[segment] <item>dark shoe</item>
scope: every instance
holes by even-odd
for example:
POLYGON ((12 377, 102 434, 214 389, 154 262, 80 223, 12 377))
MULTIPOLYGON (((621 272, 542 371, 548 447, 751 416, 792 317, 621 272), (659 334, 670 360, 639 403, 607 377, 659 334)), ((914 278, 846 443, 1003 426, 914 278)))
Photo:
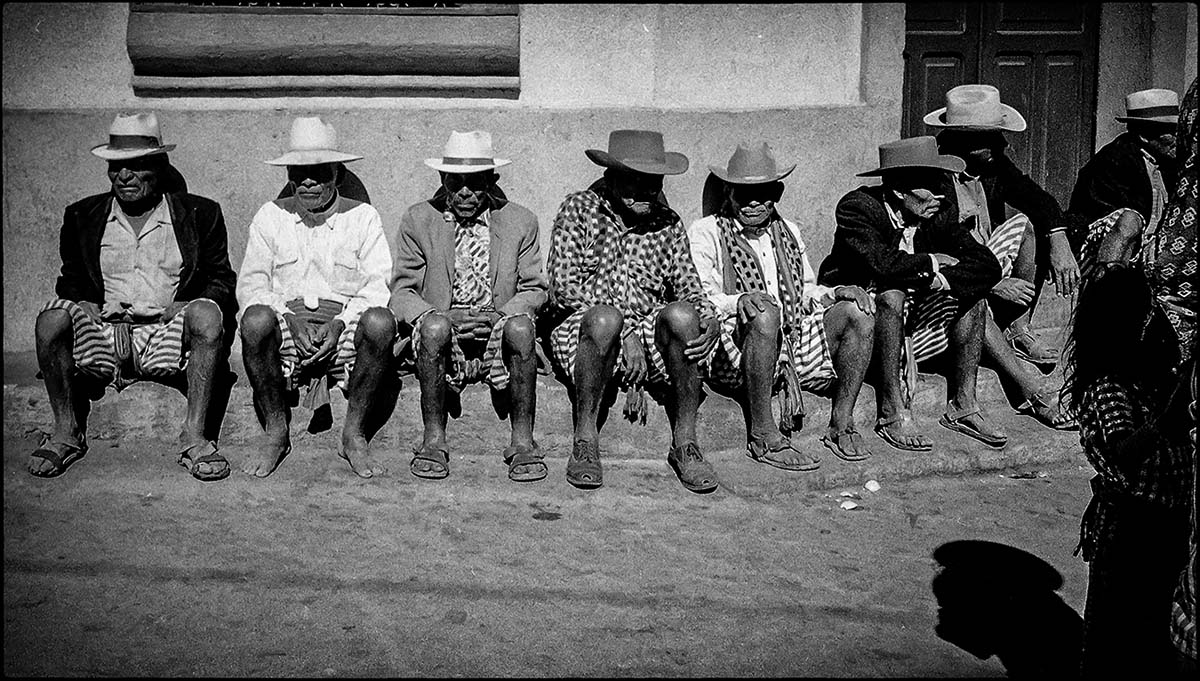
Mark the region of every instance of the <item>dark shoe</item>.
POLYGON ((820 465, 820 461, 816 456, 801 453, 792 444, 789 438, 782 436, 776 444, 768 445, 760 440, 752 440, 747 443, 747 456, 755 461, 785 470, 794 471, 807 471, 816 470, 820 465), (789 454, 795 453, 806 459, 805 463, 791 463, 775 455, 780 453, 789 454))
POLYGON ((543 460, 545 456, 535 442, 531 445, 516 445, 506 448, 503 455, 504 461, 509 466, 508 477, 515 482, 530 482, 544 479, 547 475, 547 468, 543 460), (526 471, 519 473, 515 472, 517 468, 522 466, 526 467, 526 471))
POLYGON ((710 492, 718 488, 717 477, 710 463, 704 460, 697 443, 690 442, 678 447, 671 447, 668 456, 668 462, 685 488, 691 491, 701 493, 710 492))
POLYGON ((602 486, 603 482, 598 442, 583 440, 575 440, 572 452, 566 467, 566 478, 569 483, 576 487, 583 489, 594 489, 602 486))

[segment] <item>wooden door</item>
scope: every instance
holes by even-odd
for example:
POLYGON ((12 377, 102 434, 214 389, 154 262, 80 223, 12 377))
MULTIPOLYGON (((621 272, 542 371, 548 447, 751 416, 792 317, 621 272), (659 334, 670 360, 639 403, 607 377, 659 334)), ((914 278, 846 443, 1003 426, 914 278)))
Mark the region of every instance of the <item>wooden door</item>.
POLYGON ((1092 154, 1094 134, 1099 5, 1082 3, 998 3, 906 3, 906 36, 902 137, 937 133, 922 122, 924 115, 945 105, 945 92, 956 84, 985 83, 999 87, 1002 101, 1018 109, 1029 125, 1024 133, 1007 133, 1010 158, 1066 206, 1078 170, 1092 154))

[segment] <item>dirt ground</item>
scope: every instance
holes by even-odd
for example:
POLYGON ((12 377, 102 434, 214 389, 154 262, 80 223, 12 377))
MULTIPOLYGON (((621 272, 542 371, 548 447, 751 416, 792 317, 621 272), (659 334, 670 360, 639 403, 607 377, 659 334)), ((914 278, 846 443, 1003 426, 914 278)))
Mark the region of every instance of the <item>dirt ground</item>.
MULTIPOLYGON (((606 461, 605 488, 579 491, 563 480, 565 453, 549 459, 550 476, 539 484, 510 483, 494 452, 458 450, 446 481, 425 481, 409 476, 402 455, 389 478, 360 480, 334 454, 331 435, 306 439, 271 478, 255 481, 235 472, 227 481, 205 485, 191 479, 165 455, 171 438, 94 439, 89 455, 58 480, 35 479, 24 471, 36 434, 6 422, 4 437, 4 675, 71 676, 835 676, 1001 676, 1021 660, 992 656, 997 650, 1033 651, 1024 641, 998 641, 1038 631, 1047 607, 1070 620, 1083 610, 1087 565, 1072 555, 1092 473, 1083 458, 1034 470, 880 481, 875 494, 859 486, 785 492, 766 486, 727 486, 708 496, 685 492, 663 460, 633 457, 606 461), (980 566, 950 604, 934 595, 935 549, 962 539, 1005 544, 1043 560, 1063 582, 1031 587, 1015 568, 980 566), (1040 608, 1016 608, 999 634, 992 607, 1038 587, 1044 590, 1040 608), (946 607, 941 631, 987 659, 939 637, 939 605, 946 607), (846 499, 860 505, 853 511, 838 507, 846 499)), ((757 466, 734 450, 710 455, 722 475, 757 466)), ((1036 426, 1005 424, 1011 436, 1035 439, 1047 433, 1036 426)), ((1049 641, 1051 653, 1071 645, 1049 641)))

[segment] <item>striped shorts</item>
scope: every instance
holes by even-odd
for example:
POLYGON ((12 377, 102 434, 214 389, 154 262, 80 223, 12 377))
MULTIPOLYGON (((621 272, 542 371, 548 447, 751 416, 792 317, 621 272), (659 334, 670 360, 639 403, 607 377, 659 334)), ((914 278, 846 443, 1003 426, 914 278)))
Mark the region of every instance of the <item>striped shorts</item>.
MULTIPOLYGON (((551 332, 551 359, 560 376, 572 382, 574 381, 576 360, 579 342, 580 330, 586 309, 577 311, 569 316, 551 332)), ((643 383, 651 386, 666 387, 669 383, 665 360, 655 341, 657 321, 664 306, 656 309, 642 319, 638 328, 633 331, 640 338, 647 359, 647 376, 643 383)), ((619 382, 623 378, 624 354, 623 345, 621 343, 613 378, 619 382)))
MULTIPOLYGON (((836 379, 831 349, 825 332, 824 315, 833 306, 802 317, 800 331, 793 342, 792 357, 802 388, 814 392, 825 391, 836 379)), ((730 316, 723 321, 720 340, 709 361, 708 372, 709 382, 726 390, 737 390, 742 388, 745 378, 741 367, 742 351, 736 342, 737 316, 730 316)), ((789 358, 787 353, 780 352, 774 375, 777 388, 789 358)))
MULTIPOLYGON (((293 390, 308 381, 306 380, 321 369, 314 367, 304 367, 302 372, 298 372, 300 354, 287 322, 282 314, 276 311, 277 325, 281 335, 281 341, 279 349, 283 374, 287 383, 287 390, 293 390)), ((331 359, 326 361, 324 368, 324 374, 336 382, 334 387, 345 390, 356 356, 354 340, 358 324, 357 315, 347 325, 339 337, 336 351, 331 359)))
MULTIPOLYGON (((949 346, 947 329, 958 313, 958 299, 951 293, 934 291, 916 296, 907 296, 905 306, 905 332, 911 339, 916 362, 924 361, 945 351, 949 346)), ((1003 278, 1010 275, 1025 232, 1030 223, 1025 214, 1018 214, 993 229, 985 244, 999 260, 1003 278)))
MULTIPOLYGON (((123 379, 167 377, 185 370, 189 352, 183 349, 183 338, 186 308, 167 322, 138 325, 130 333, 134 368, 134 376, 124 376, 123 379)), ((66 311, 70 315, 74 337, 72 351, 76 369, 109 384, 117 378, 117 361, 113 324, 94 320, 76 303, 62 298, 47 302, 40 312, 57 309, 66 311)), ((122 380, 114 385, 119 390, 136 381, 122 380)), ((198 298, 212 303, 217 304, 206 298, 198 298)))
MULTIPOLYGON (((518 317, 531 318, 526 313, 521 313, 514 315, 503 315, 498 319, 485 343, 467 342, 466 347, 471 350, 470 357, 458 340, 452 337, 450 345, 449 372, 446 376, 447 384, 450 389, 459 392, 467 385, 482 382, 498 392, 507 389, 510 379, 510 374, 503 358, 503 335, 508 320, 518 317)), ((420 347, 420 331, 424 318, 420 318, 414 326, 406 348, 400 353, 398 372, 402 375, 415 373, 416 355, 420 347)))

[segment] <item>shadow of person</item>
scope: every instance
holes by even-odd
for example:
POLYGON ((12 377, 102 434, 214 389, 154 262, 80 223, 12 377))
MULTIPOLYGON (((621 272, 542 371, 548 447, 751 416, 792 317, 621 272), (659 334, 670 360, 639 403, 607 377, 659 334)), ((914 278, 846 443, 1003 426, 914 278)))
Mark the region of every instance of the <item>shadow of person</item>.
POLYGON ((995 655, 1011 678, 1078 676, 1083 624, 1081 617, 1056 594, 1064 582, 1057 570, 1040 558, 1017 548, 988 541, 962 540, 942 544, 932 555, 942 569, 932 581, 932 590, 940 607, 935 631, 939 637, 984 660, 995 655))
MULTIPOLYGON (((367 204, 371 203, 369 195, 360 178, 342 163, 338 163, 338 177, 336 181, 336 188, 341 196, 367 204)), ((290 183, 286 183, 277 196, 277 200, 293 196, 295 192, 294 186, 290 183)))

